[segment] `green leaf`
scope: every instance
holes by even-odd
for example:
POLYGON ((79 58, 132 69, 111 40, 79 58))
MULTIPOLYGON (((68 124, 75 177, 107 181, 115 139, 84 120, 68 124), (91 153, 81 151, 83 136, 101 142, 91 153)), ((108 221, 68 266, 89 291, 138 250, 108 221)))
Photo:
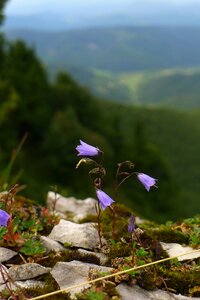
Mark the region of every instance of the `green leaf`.
POLYGON ((25 254, 26 255, 34 256, 35 255, 40 254, 44 254, 46 250, 42 244, 42 243, 43 242, 32 239, 30 239, 26 241, 25 242, 22 247, 20 251, 20 252, 25 254))
POLYGON ((0 227, 0 239, 2 239, 4 235, 8 232, 8 229, 5 227, 0 227))
POLYGON ((148 255, 148 252, 142 247, 139 249, 138 249, 136 253, 138 257, 144 257, 148 255))

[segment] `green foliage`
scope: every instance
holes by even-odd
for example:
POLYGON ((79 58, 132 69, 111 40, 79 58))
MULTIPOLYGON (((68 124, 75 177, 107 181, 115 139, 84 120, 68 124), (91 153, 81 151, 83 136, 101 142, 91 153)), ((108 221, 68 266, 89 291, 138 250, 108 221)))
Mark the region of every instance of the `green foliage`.
POLYGON ((44 254, 46 250, 42 244, 41 241, 36 240, 33 238, 30 239, 25 241, 21 249, 20 248, 20 252, 26 255, 31 256, 37 255, 44 254))
POLYGON ((91 290, 85 294, 84 297, 80 296, 80 298, 78 295, 78 299, 91 300, 104 300, 106 295, 104 292, 98 292, 94 290, 91 290))
POLYGON ((0 230, 0 239, 2 239, 4 235, 8 232, 8 229, 6 227, 2 227, 1 225, 0 230))
POLYGON ((148 252, 142 247, 136 251, 136 255, 141 258, 144 257, 146 257, 148 254, 148 252))
POLYGON ((196 229, 190 236, 190 242, 193 247, 198 246, 200 245, 200 228, 196 228, 196 229))

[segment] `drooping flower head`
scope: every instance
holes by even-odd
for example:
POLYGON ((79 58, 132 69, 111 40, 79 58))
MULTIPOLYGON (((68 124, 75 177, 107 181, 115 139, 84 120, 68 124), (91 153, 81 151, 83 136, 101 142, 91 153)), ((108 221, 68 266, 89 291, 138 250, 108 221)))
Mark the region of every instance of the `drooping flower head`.
POLYGON ((97 196, 103 210, 105 210, 106 207, 111 205, 114 201, 115 202, 113 199, 104 192, 102 190, 96 189, 97 196))
POLYGON ((139 180, 144 186, 147 191, 149 191, 152 185, 153 186, 158 187, 154 184, 156 184, 157 179, 151 177, 143 173, 137 173, 137 176, 139 180))
POLYGON ((135 217, 132 213, 129 220, 128 231, 129 233, 133 233, 135 229, 135 217))
POLYGON ((5 211, 0 209, 0 226, 7 226, 8 221, 10 217, 10 215, 5 211))
POLYGON ((81 140, 80 141, 80 145, 77 146, 76 149, 79 153, 78 152, 78 156, 96 156, 101 152, 99 148, 92 146, 86 143, 81 140))

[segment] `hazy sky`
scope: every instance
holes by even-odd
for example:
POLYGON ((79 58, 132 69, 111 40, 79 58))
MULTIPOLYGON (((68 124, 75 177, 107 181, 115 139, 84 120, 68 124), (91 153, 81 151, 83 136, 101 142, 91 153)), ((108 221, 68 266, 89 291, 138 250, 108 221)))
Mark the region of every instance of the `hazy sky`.
POLYGON ((74 9, 77 6, 80 10, 82 6, 83 7, 96 6, 98 5, 102 7, 103 6, 112 5, 121 6, 129 4, 132 4, 136 2, 140 3, 140 6, 143 2, 148 4, 152 3, 164 4, 168 3, 181 5, 195 3, 199 3, 199 0, 9 0, 5 11, 7 15, 14 14, 23 14, 36 13, 48 11, 56 12, 64 10, 74 9))

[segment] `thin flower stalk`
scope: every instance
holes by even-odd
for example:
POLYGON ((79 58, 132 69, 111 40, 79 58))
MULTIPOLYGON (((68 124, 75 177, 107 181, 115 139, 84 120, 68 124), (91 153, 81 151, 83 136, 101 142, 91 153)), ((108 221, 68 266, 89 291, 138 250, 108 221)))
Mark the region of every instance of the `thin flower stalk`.
POLYGON ((130 217, 128 227, 128 231, 130 234, 131 242, 132 258, 132 265, 136 264, 135 263, 135 245, 133 240, 133 236, 135 229, 135 216, 132 214, 130 217))
POLYGON ((102 243, 101 222, 101 209, 105 209, 107 205, 103 197, 105 196, 103 190, 102 192, 103 181, 105 174, 105 170, 102 165, 103 161, 103 151, 102 151, 97 147, 95 147, 86 143, 81 140, 80 139, 80 144, 75 148, 78 152, 77 156, 83 156, 83 157, 79 162, 76 167, 77 168, 82 162, 87 163, 93 163, 95 164, 95 168, 91 169, 89 173, 90 178, 96 191, 97 196, 98 200, 97 204, 95 207, 97 215, 98 230, 98 234, 100 247, 102 247, 102 243), (94 160, 87 158, 87 156, 99 156, 100 154, 100 161, 99 163, 94 160))

